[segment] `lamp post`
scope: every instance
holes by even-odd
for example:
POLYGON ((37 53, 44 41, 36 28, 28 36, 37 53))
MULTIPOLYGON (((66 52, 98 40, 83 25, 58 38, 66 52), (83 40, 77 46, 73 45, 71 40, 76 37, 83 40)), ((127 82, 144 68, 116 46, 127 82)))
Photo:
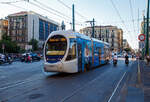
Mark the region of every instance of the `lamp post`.
POLYGON ((74 4, 74 0, 73 0, 72 9, 72 21, 73 31, 75 31, 75 17, 74 4))

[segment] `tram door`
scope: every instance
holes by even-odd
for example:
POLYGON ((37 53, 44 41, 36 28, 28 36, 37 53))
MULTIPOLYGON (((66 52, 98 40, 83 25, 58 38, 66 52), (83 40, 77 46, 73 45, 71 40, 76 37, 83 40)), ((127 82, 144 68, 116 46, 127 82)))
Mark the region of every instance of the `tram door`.
POLYGON ((78 67, 79 71, 82 71, 82 45, 78 43, 77 47, 78 51, 78 67))

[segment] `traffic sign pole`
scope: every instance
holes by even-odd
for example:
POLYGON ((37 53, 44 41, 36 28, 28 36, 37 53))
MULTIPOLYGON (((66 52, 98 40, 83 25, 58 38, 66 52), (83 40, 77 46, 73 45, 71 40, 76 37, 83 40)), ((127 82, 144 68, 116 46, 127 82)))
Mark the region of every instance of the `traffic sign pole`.
POLYGON ((146 55, 149 55, 149 0, 147 0, 147 22, 146 22, 147 24, 146 28, 147 26, 146 37, 146 55))

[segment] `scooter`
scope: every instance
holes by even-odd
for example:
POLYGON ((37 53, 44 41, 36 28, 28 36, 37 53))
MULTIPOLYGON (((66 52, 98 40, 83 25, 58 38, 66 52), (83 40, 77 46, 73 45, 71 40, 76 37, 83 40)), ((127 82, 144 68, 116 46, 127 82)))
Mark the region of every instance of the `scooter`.
POLYGON ((125 60, 125 63, 128 67, 129 61, 129 60, 125 60))
POLYGON ((117 58, 113 58, 113 65, 116 66, 117 64, 117 58))
POLYGON ((9 57, 6 59, 2 58, 4 59, 0 59, 0 65, 6 63, 10 64, 14 61, 9 57))

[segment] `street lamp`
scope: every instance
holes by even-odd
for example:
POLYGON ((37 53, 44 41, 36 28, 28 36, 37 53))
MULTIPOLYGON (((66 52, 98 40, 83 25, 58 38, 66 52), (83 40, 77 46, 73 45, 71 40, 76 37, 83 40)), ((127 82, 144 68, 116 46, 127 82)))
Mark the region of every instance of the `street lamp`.
POLYGON ((75 31, 75 17, 74 4, 74 0, 73 0, 72 9, 72 21, 73 31, 75 31))

